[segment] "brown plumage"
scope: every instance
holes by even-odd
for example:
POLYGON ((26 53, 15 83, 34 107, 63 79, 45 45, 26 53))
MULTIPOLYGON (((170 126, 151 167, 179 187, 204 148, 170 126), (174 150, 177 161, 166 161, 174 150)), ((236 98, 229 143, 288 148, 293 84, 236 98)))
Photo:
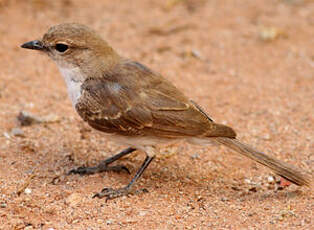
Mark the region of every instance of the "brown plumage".
POLYGON ((76 173, 90 173, 109 170, 108 165, 122 156, 131 153, 136 149, 140 149, 147 153, 147 157, 142 166, 128 186, 117 190, 105 189, 95 196, 113 198, 129 193, 133 182, 138 179, 157 153, 154 148, 160 143, 178 139, 184 139, 192 143, 203 144, 208 144, 213 141, 224 145, 269 168, 279 175, 298 185, 310 185, 310 179, 293 167, 274 158, 258 151, 236 139, 236 134, 232 128, 224 125, 215 123, 196 103, 190 100, 171 83, 159 74, 152 71, 140 63, 126 59, 117 54, 105 41, 92 30, 85 26, 77 24, 63 24, 50 28, 41 41, 32 41, 21 45, 25 48, 40 50, 48 54, 57 64, 66 82, 71 100, 78 114, 92 127, 108 134, 125 144, 132 147, 103 162, 98 167, 82 168, 72 171, 76 173))
POLYGON ((81 117, 96 129, 109 133, 126 136, 154 136, 162 138, 184 138, 189 136, 194 137, 218 137, 218 136, 235 138, 236 134, 232 129, 226 126, 214 123, 203 114, 175 87, 161 76, 154 73, 139 63, 126 60, 115 66, 110 72, 104 73, 103 78, 87 79, 82 85, 82 95, 75 107, 81 117))

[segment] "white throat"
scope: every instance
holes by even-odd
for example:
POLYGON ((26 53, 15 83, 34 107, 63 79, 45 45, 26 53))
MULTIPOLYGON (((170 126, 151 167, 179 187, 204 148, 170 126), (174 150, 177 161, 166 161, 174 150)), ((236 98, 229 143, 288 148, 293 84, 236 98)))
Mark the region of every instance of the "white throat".
POLYGON ((59 67, 59 69, 64 78, 67 88, 69 96, 72 102, 73 107, 75 107, 76 104, 81 95, 81 86, 83 82, 83 76, 79 68, 75 68, 59 67))

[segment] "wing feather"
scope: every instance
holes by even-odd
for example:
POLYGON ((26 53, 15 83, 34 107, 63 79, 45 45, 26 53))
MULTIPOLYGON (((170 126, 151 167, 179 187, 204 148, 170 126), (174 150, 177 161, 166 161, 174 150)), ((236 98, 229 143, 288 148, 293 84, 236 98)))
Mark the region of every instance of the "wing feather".
POLYGON ((152 136, 172 138, 176 138, 190 136, 220 136, 235 137, 235 132, 230 128, 226 126, 214 123, 200 108, 190 101, 174 86, 160 75, 152 72, 146 67, 136 62, 127 61, 117 66, 112 71, 107 73, 101 79, 95 78, 87 79, 82 86, 82 94, 76 106, 79 115, 94 128, 105 132, 128 136, 152 136))

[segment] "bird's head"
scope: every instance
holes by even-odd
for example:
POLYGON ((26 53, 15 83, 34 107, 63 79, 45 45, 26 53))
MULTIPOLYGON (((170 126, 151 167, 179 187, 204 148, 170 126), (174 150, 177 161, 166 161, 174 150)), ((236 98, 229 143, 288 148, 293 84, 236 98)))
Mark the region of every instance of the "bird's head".
POLYGON ((43 36, 41 40, 35 40, 22 44, 21 47, 29 49, 38 50, 45 53, 56 62, 59 67, 64 68, 74 68, 81 67, 84 73, 85 68, 88 71, 97 68, 105 68, 111 66, 117 60, 118 56, 112 48, 93 30, 83 25, 75 23, 65 23, 51 27, 43 36))

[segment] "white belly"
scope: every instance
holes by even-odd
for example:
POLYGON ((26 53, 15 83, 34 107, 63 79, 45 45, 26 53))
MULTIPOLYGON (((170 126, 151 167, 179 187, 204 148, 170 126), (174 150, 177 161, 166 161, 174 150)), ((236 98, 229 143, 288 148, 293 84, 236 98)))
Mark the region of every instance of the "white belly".
POLYGON ((64 78, 67 88, 68 94, 71 100, 73 106, 74 108, 76 104, 81 95, 81 86, 84 79, 81 72, 78 68, 68 68, 60 67, 59 69, 64 78))

